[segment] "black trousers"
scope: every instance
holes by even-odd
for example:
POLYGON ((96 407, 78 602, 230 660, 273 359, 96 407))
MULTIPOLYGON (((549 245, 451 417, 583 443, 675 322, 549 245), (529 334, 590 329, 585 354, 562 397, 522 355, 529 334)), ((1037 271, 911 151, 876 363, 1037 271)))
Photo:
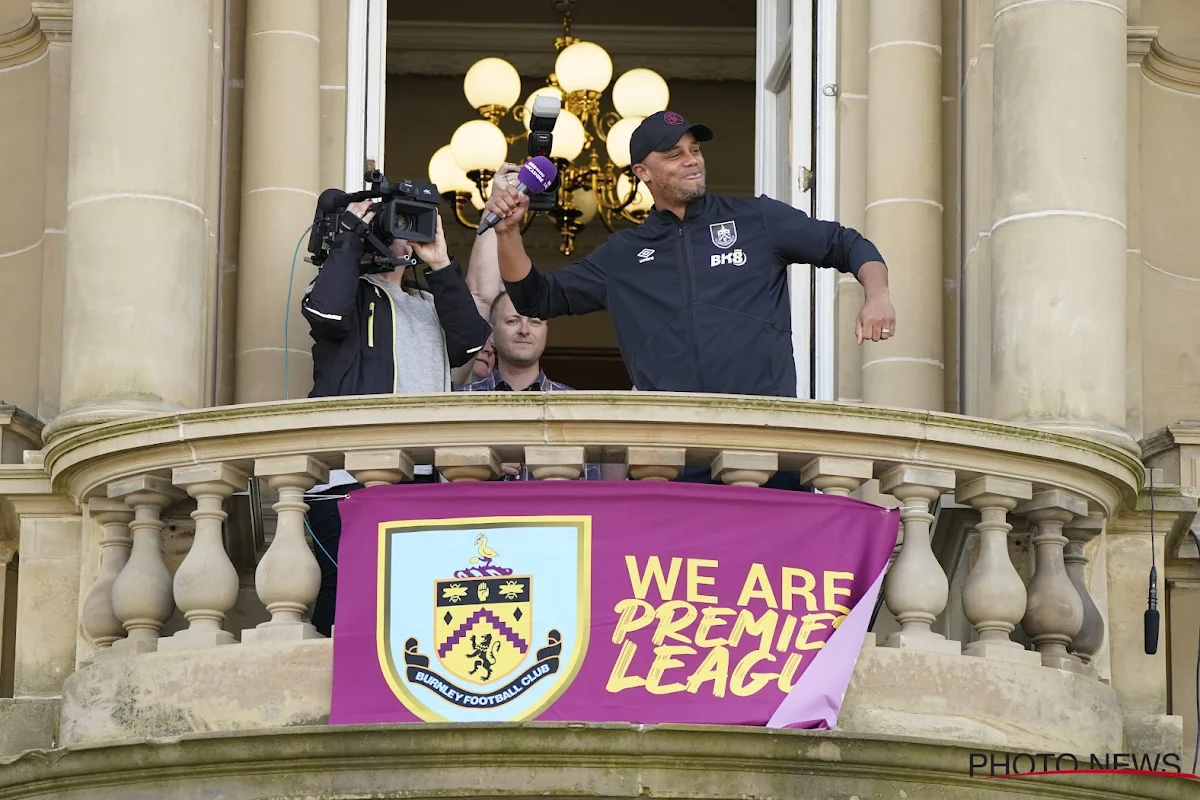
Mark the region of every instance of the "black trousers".
MULTIPOLYGON (((338 507, 343 496, 363 488, 362 484, 355 483, 337 486, 308 495, 305 500, 309 506, 307 517, 311 533, 317 544, 315 552, 321 571, 321 582, 312 617, 312 623, 318 632, 330 637, 335 618, 337 579, 337 562, 341 531, 341 519, 338 507)), ((438 477, 435 473, 430 475, 414 475, 414 483, 438 483, 438 477)))

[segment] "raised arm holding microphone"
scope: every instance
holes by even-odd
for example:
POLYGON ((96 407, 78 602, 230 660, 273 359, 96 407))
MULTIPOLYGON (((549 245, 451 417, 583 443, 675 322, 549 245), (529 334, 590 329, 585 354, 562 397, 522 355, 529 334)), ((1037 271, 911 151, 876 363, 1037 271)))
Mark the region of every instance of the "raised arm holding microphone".
POLYGON ((855 325, 858 342, 888 340, 895 332, 895 314, 889 295, 886 265, 875 246, 857 232, 833 222, 816 220, 788 205, 764 196, 744 199, 707 194, 705 163, 698 144, 713 137, 708 126, 690 123, 673 111, 648 116, 633 133, 630 147, 633 170, 654 198, 654 207, 641 226, 613 233, 596 251, 574 263, 543 275, 534 268, 521 242, 520 223, 530 201, 512 182, 495 187, 484 209, 500 218, 494 226, 501 276, 519 314, 544 319, 609 309, 622 356, 636 389, 647 391, 680 391, 795 397, 796 386, 786 265, 804 263, 853 274, 865 289, 865 300, 855 325))

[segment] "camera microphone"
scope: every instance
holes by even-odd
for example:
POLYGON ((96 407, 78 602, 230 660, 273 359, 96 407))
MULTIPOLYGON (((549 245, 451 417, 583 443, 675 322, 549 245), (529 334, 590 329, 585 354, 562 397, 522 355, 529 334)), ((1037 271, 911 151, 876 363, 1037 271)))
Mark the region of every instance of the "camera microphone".
POLYGON ((331 213, 340 208, 346 207, 352 200, 351 195, 334 188, 330 188, 322 192, 317 201, 317 209, 320 214, 326 214, 331 213))
MULTIPOLYGON (((551 161, 545 156, 536 156, 527 161, 521 168, 518 174, 518 182, 517 191, 531 196, 539 194, 547 190, 554 182, 557 176, 557 169, 551 161)), ((477 229, 477 235, 481 235, 500 221, 500 217, 493 213, 488 213, 482 220, 477 229)))

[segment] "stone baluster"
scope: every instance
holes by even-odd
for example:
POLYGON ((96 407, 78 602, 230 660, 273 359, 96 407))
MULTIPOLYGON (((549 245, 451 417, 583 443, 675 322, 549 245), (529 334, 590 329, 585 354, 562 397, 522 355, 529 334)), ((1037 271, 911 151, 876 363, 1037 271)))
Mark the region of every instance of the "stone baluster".
POLYGON ((682 448, 640 447, 628 447, 626 454, 626 463, 629 477, 635 480, 660 481, 672 481, 680 475, 686 463, 686 450, 682 448))
POLYGON ((842 497, 847 497, 864 483, 873 477, 873 461, 866 459, 859 459, 830 456, 822 456, 813 459, 805 464, 801 471, 801 483, 810 485, 822 493, 842 497))
POLYGON ((525 462, 534 480, 577 480, 583 475, 585 460, 584 448, 580 446, 552 446, 540 445, 525 447, 525 462))
POLYGON ((980 513, 982 519, 976 526, 979 536, 978 556, 965 581, 962 598, 964 613, 973 626, 978 638, 964 648, 964 653, 972 656, 1040 665, 1040 656, 1009 638, 1026 611, 1026 587, 1011 560, 1008 535, 1012 528, 1007 516, 1019 503, 1032 497, 1031 482, 986 475, 960 485, 956 493, 957 502, 970 505, 980 513))
POLYGON ((729 485, 744 486, 763 486, 778 470, 778 454, 774 452, 744 451, 720 451, 711 463, 711 476, 729 485))
POLYGON ((164 562, 161 546, 161 533, 166 524, 161 520, 162 511, 184 494, 162 478, 148 474, 109 484, 108 498, 122 500, 135 512, 130 526, 133 541, 129 558, 112 586, 113 611, 128 633, 127 637, 112 644, 108 652, 124 657, 157 650, 162 626, 174 612, 171 576, 164 562))
POLYGON ((228 517, 222 505, 234 492, 247 486, 249 476, 226 463, 214 463, 174 469, 172 483, 188 492, 197 502, 197 509, 190 514, 196 523, 194 542, 174 576, 174 595, 176 604, 189 622, 189 627, 160 642, 160 650, 198 649, 236 643, 233 633, 223 629, 224 616, 235 606, 239 591, 239 576, 225 549, 222 525, 228 517))
POLYGON ((946 575, 931 548, 930 528, 934 518, 929 510, 932 502, 955 485, 955 474, 949 471, 902 465, 888 471, 880 478, 880 492, 893 496, 901 502, 900 515, 903 528, 903 544, 885 579, 883 590, 886 604, 902 628, 888 637, 886 646, 958 654, 961 649, 961 644, 932 631, 931 627, 947 604, 949 585, 946 575))
POLYGON ((1069 541, 1062 533, 1064 524, 1072 521, 1074 517, 1087 515, 1087 505, 1083 500, 1060 490, 1052 490, 1039 493, 1014 510, 1035 523, 1036 533, 1032 540, 1035 550, 1035 570, 1027 590, 1027 608, 1021 624, 1040 654, 1043 666, 1075 671, 1082 662, 1068 653, 1067 646, 1080 631, 1083 621, 1083 604, 1066 571, 1064 559, 1064 547, 1069 541))
POLYGON ((414 465, 412 459, 401 449, 376 449, 350 452, 345 453, 345 470, 366 487, 381 485, 390 485, 402 482, 412 482, 414 475, 414 465))
POLYGON ((303 493, 317 484, 328 482, 328 467, 309 456, 298 455, 264 458, 255 460, 255 475, 266 478, 268 485, 278 493, 279 500, 273 507, 277 514, 277 524, 273 541, 259 563, 256 572, 256 588, 259 597, 271 615, 271 619, 243 632, 242 643, 323 638, 303 615, 316 598, 320 588, 321 574, 320 567, 306 539, 304 516, 309 507, 303 500, 303 493))
POLYGON ((1105 519, 1103 513, 1092 513, 1085 517, 1079 517, 1066 524, 1063 531, 1068 540, 1064 556, 1067 573, 1083 604, 1083 621, 1079 631, 1071 641, 1067 651, 1081 661, 1083 671, 1093 677, 1097 675, 1093 662, 1096 654, 1103 643, 1105 634, 1105 621, 1087 589, 1086 568, 1089 559, 1084 553, 1084 546, 1103 531, 1105 519))
POLYGON ((486 481, 500 474, 500 460, 493 449, 485 446, 454 446, 435 449, 435 467, 449 482, 475 482, 486 481))
POLYGON ((113 585, 128 561, 133 540, 130 535, 129 525, 134 515, 129 506, 122 502, 105 498, 96 498, 89 501, 88 506, 91 519, 103 526, 104 532, 100 542, 100 563, 96 578, 85 598, 80 616, 82 628, 97 652, 105 650, 126 635, 125 628, 113 610, 113 585))

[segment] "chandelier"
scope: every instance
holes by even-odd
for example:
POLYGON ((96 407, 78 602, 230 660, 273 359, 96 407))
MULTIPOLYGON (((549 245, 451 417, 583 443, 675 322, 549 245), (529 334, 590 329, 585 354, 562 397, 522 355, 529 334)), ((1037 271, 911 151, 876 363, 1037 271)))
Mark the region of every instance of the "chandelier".
MULTIPOLYGON (((477 62, 467 71, 464 81, 465 98, 481 117, 460 124, 448 143, 437 150, 429 162, 429 178, 454 205, 456 221, 473 230, 479 222, 470 220, 468 206, 482 210, 494 173, 507 158, 510 145, 529 137, 531 109, 539 96, 549 94, 560 98, 561 109, 553 130, 553 147, 549 156, 556 166, 561 180, 553 208, 545 212, 561 236, 560 252, 571 255, 578 232, 598 218, 610 233, 620 219, 636 224, 646 219, 653 201, 630 167, 630 137, 643 118, 667 108, 670 92, 664 79, 651 69, 632 68, 612 82, 611 99, 615 111, 601 112, 601 100, 611 81, 613 68, 610 56, 602 47, 571 35, 570 14, 576 0, 555 0, 555 7, 564 14, 562 35, 553 42, 558 53, 553 74, 520 105, 521 78, 514 66, 499 57, 488 57, 477 62), (500 124, 511 116, 515 133, 505 133, 500 124)), ((522 233, 532 225, 537 214, 530 211, 522 221, 522 233)))

